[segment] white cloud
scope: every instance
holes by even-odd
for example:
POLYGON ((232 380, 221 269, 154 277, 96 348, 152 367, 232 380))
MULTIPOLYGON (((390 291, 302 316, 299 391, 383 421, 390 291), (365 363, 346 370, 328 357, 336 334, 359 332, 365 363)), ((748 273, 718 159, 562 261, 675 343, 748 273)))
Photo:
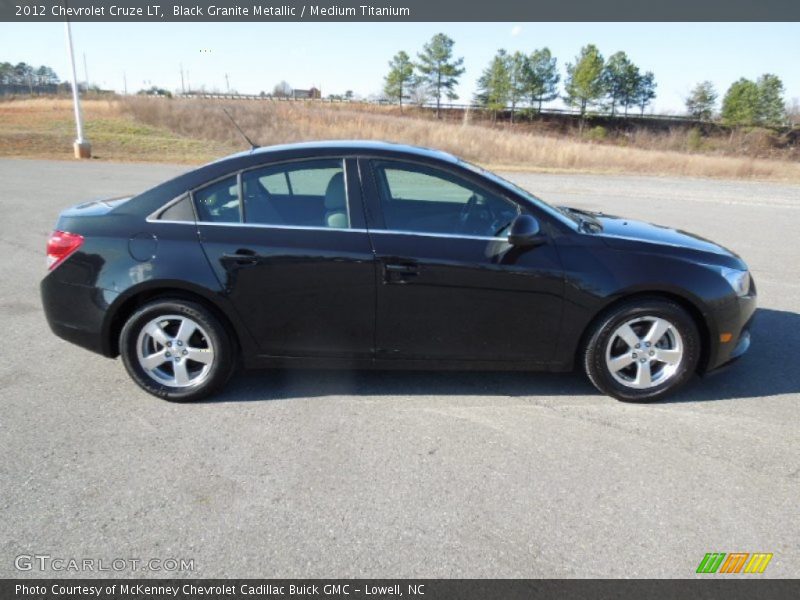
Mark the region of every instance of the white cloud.
POLYGON ((522 27, 518 25, 515 25, 511 30, 511 36, 513 37, 517 37, 522 31, 522 27))

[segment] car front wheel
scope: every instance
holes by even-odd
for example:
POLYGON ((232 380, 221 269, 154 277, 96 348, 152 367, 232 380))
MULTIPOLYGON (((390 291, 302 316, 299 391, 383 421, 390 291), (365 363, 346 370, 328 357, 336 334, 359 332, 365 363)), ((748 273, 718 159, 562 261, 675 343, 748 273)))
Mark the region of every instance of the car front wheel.
POLYGON ((219 320, 204 307, 193 302, 182 300, 157 300, 142 307, 129 318, 122 330, 120 340, 120 350, 124 364, 131 378, 144 390, 159 397, 173 401, 194 401, 210 395, 222 388, 232 373, 234 362, 233 344, 219 320))
POLYGON ((664 299, 636 299, 616 307, 603 316, 595 326, 585 347, 584 368, 589 378, 598 390, 623 401, 642 402, 657 400, 673 392, 690 378, 696 369, 700 354, 700 338, 697 327, 685 309, 675 302, 664 299))

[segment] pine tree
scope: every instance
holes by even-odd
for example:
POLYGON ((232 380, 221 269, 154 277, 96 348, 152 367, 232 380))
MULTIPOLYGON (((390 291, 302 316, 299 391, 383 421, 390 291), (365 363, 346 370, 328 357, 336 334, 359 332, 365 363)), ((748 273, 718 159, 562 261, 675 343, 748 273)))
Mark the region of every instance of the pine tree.
POLYGON ((558 97, 557 85, 560 79, 557 69, 556 58, 552 56, 548 47, 532 52, 528 60, 525 85, 527 95, 530 100, 532 106, 537 106, 537 112, 541 112, 542 103, 554 100, 558 97))
POLYGON ((385 79, 384 91, 388 97, 397 99, 402 110, 403 97, 411 85, 414 75, 414 67, 408 54, 404 51, 399 51, 392 59, 389 63, 390 70, 385 79))
POLYGON ((440 117, 440 108, 442 96, 450 100, 458 99, 457 94, 453 91, 460 77, 464 72, 463 65, 463 58, 453 59, 453 51, 454 41, 442 32, 433 36, 430 42, 425 44, 422 52, 418 54, 419 61, 417 68, 421 76, 427 84, 436 102, 436 117, 440 117))
POLYGON ((510 58, 505 50, 500 49, 477 82, 478 92, 476 96, 476 101, 493 112, 493 120, 496 120, 497 111, 504 109, 511 97, 511 89, 510 58))
POLYGON ((590 44, 583 47, 573 63, 568 63, 566 67, 567 71, 567 79, 565 83, 566 96, 565 101, 570 106, 578 107, 580 111, 580 128, 582 132, 585 122, 585 117, 588 107, 597 103, 605 94, 606 90, 603 75, 605 61, 596 46, 590 44))
POLYGON ((688 114, 692 117, 699 120, 709 120, 713 117, 714 110, 718 95, 713 85, 710 81, 704 81, 699 83, 694 87, 685 101, 688 114))

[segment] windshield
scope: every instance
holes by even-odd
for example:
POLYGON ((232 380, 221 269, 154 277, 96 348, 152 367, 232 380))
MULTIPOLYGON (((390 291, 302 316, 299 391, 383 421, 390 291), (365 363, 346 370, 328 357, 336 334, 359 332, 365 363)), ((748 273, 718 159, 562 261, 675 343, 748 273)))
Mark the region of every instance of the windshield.
POLYGON ((577 216, 570 212, 561 208, 555 207, 542 200, 516 184, 501 177, 492 172, 466 161, 459 159, 459 164, 467 169, 484 177, 524 198, 526 200, 548 214, 573 228, 580 224, 580 220, 577 216))

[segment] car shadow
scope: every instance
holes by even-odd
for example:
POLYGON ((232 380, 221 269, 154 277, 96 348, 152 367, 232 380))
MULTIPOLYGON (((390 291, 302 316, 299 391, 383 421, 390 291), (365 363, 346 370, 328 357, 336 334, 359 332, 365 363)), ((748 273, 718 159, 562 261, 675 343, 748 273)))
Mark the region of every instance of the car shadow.
MULTIPOLYGON (((543 396, 585 396, 598 394, 582 373, 483 372, 479 371, 430 371, 281 369, 277 370, 239 372, 221 393, 203 402, 213 403, 278 400, 338 396, 367 396, 392 398, 406 396, 478 396, 482 395, 514 397, 543 396)), ((704 377, 697 377, 677 393, 658 403, 693 402, 753 398, 800 392, 800 364, 796 359, 800 354, 800 313, 759 308, 752 332, 752 344, 750 350, 743 358, 720 371, 704 377)))

